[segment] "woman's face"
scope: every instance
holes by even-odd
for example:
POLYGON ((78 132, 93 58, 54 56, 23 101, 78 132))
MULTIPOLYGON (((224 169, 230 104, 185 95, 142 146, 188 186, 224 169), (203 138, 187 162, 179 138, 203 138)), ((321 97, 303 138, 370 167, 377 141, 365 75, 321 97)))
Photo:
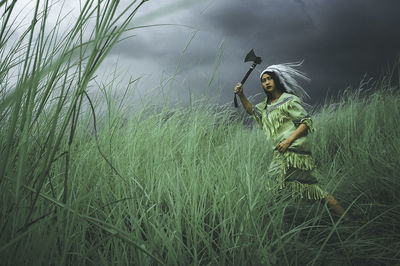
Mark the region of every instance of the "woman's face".
POLYGON ((270 75, 266 73, 264 73, 261 78, 261 83, 263 88, 265 92, 267 92, 271 93, 276 90, 275 84, 274 81, 270 75))

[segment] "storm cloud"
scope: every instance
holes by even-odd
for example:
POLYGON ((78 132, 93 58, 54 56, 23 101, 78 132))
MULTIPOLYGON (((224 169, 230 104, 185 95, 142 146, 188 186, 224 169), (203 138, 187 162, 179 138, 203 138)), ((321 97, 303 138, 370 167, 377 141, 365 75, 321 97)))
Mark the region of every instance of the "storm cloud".
MULTIPOLYGON (((356 0, 352 1, 337 0, 331 1, 304 0, 282 1, 237 1, 219 0, 196 5, 156 19, 156 23, 175 23, 189 26, 198 31, 181 59, 182 70, 176 78, 192 84, 191 89, 200 91, 204 88, 212 72, 219 47, 223 41, 223 58, 217 71, 218 83, 212 85, 221 89, 221 104, 231 102, 233 98, 233 87, 243 76, 250 65, 243 63, 243 58, 250 49, 254 48, 257 55, 263 57, 263 63, 257 67, 259 71, 271 64, 304 60, 303 69, 311 78, 311 82, 304 84, 312 98, 311 103, 317 103, 323 100, 329 92, 333 95, 349 86, 357 87, 363 76, 378 78, 385 67, 394 64, 400 50, 400 20, 397 12, 400 8, 400 2, 395 0, 375 1, 356 0)), ((182 51, 193 33, 193 29, 177 26, 166 26, 139 30, 135 37, 116 47, 114 53, 124 54, 124 60, 131 60, 131 66, 136 62, 141 62, 141 66, 134 70, 145 69, 151 73, 148 81, 156 82, 161 72, 173 73, 178 63, 182 51)), ((245 94, 248 96, 261 93, 257 100, 263 97, 257 74, 253 73, 245 85, 245 94)), ((148 7, 149 11, 164 7, 155 5, 148 7)), ((145 6, 141 14, 147 13, 145 6)))
MULTIPOLYGON (((127 82, 131 76, 135 78, 142 76, 137 90, 142 94, 161 85, 171 76, 175 77, 168 86, 171 91, 171 99, 180 98, 187 103, 189 94, 200 95, 207 89, 207 97, 215 100, 218 91, 221 95, 217 103, 222 104, 232 103, 234 85, 242 79, 251 64, 242 62, 245 56, 253 47, 258 56, 263 57, 263 62, 250 77, 245 85, 245 96, 259 95, 253 101, 261 101, 264 96, 259 81, 257 72, 272 64, 304 60, 302 70, 310 76, 311 82, 303 84, 312 98, 310 103, 316 104, 322 101, 328 95, 334 95, 350 86, 357 87, 364 75, 377 79, 388 65, 394 66, 400 53, 400 17, 397 12, 400 8, 400 1, 392 0, 373 1, 369 0, 334 0, 330 1, 310 0, 290 0, 284 1, 262 0, 210 0, 206 1, 182 0, 157 1, 149 0, 141 7, 134 18, 131 27, 154 24, 174 24, 132 30, 126 35, 135 35, 117 44, 98 72, 108 73, 118 59, 118 68, 127 82)), ((74 6, 70 0, 68 7, 74 6)))

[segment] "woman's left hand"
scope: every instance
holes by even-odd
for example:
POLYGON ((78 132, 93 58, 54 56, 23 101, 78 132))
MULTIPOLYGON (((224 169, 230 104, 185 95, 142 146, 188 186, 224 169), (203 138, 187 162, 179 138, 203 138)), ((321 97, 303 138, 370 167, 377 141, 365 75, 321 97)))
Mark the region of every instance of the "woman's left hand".
POLYGON ((282 153, 286 151, 289 146, 291 145, 291 141, 287 139, 283 141, 277 145, 275 149, 282 153))

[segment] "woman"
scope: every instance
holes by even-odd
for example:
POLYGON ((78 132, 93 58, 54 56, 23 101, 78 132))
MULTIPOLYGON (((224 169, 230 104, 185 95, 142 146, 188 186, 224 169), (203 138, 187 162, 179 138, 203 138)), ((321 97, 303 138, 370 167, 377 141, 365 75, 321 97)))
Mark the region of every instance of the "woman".
MULTIPOLYGON (((262 72, 260 76, 262 86, 267 96, 262 102, 253 107, 244 95, 242 86, 239 82, 235 87, 234 92, 239 95, 241 101, 247 113, 251 114, 264 131, 268 138, 272 140, 272 144, 273 158, 269 167, 269 176, 273 178, 279 185, 279 189, 287 189, 292 192, 292 197, 296 194, 303 198, 326 201, 329 208, 334 212, 340 216, 344 215, 344 210, 332 196, 322 190, 313 174, 315 164, 311 154, 311 148, 309 139, 306 133, 315 131, 310 117, 302 106, 301 98, 309 97, 303 88, 296 82, 295 78, 309 79, 304 74, 294 68, 302 64, 286 63, 288 64, 271 65, 262 72)), ((347 214, 343 218, 348 218, 347 214)))

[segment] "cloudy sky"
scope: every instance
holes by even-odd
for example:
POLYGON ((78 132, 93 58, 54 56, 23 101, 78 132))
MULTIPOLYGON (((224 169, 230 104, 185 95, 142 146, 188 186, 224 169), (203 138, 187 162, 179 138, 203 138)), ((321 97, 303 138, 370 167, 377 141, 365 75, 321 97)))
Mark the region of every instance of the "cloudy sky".
MULTIPOLYGON (((245 56, 253 47, 258 56, 262 57, 263 63, 257 67, 258 72, 271 64, 304 60, 302 70, 310 76, 312 82, 302 83, 312 97, 311 104, 318 104, 328 95, 333 95, 349 86, 357 87, 364 75, 378 79, 385 68, 393 65, 400 54, 400 0, 384 0, 380 1, 364 0, 209 0, 200 1, 186 0, 150 0, 141 7, 133 21, 133 26, 159 23, 176 25, 138 29, 131 32, 135 36, 117 45, 99 71, 108 71, 118 59, 118 67, 123 79, 142 77, 137 87, 137 97, 151 91, 165 95, 169 92, 170 101, 179 100, 187 103, 190 95, 196 97, 206 93, 208 98, 222 104, 233 103, 233 86, 241 80, 251 64, 242 62, 245 56), (175 72, 175 79, 171 79, 175 72)), ((244 86, 246 96, 255 96, 253 103, 261 101, 264 96, 256 71, 250 77, 244 86)))

